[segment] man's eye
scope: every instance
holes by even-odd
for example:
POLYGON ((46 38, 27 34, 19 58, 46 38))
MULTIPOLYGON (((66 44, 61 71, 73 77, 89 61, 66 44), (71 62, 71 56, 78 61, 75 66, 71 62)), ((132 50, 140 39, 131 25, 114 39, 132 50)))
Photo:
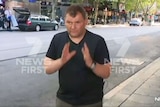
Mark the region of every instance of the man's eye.
POLYGON ((72 24, 72 22, 67 22, 68 24, 72 24))

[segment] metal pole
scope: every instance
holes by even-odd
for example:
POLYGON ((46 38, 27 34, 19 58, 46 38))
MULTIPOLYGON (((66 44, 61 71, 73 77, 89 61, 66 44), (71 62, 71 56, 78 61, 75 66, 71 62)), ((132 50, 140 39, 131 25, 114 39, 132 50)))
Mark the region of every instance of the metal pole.
POLYGON ((39 5, 38 9, 39 7, 38 11, 39 9, 39 13, 41 16, 41 1, 38 1, 38 7, 39 5))
POLYGON ((107 6, 104 11, 105 15, 104 24, 107 24, 107 6))
POLYGON ((53 0, 52 3, 52 19, 55 19, 55 7, 57 3, 57 0, 53 0))

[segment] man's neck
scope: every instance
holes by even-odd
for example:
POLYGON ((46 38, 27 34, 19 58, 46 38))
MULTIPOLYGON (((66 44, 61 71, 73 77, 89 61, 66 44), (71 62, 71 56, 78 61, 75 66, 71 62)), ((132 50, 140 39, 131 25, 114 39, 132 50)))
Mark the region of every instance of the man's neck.
POLYGON ((84 37, 86 32, 86 30, 78 37, 73 37, 69 35, 70 38, 74 43, 79 44, 84 37))

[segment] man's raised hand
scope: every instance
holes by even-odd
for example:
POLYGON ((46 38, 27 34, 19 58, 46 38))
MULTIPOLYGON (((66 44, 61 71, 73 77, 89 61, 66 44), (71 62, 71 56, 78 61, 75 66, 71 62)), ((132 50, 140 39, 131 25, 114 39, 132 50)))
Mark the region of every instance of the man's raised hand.
POLYGON ((76 53, 76 51, 72 51, 72 52, 69 51, 70 43, 69 42, 65 44, 62 52, 61 60, 63 64, 67 63, 76 53))
POLYGON ((85 62, 88 67, 90 67, 92 65, 93 61, 90 54, 89 49, 86 43, 84 43, 84 47, 82 49, 83 57, 85 62))

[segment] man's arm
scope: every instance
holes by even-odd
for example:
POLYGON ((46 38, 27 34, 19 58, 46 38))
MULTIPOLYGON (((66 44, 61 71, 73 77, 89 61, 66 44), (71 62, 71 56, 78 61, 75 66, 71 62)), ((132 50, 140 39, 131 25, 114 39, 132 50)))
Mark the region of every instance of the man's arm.
POLYGON ((107 63, 108 64, 103 64, 95 63, 95 67, 93 68, 91 68, 94 73, 98 76, 105 79, 106 77, 107 79, 110 75, 111 69, 111 64, 107 63))
POLYGON ((54 73, 60 69, 63 65, 61 58, 60 58, 56 60, 54 60, 48 57, 45 57, 44 62, 44 68, 47 74, 51 74, 54 73))
POLYGON ((90 53, 88 47, 86 43, 84 43, 84 47, 82 49, 83 56, 85 61, 86 65, 87 66, 92 69, 93 72, 98 76, 102 78, 108 78, 110 74, 111 70, 111 64, 110 63, 100 64, 96 62, 94 62, 90 55, 90 53), (93 64, 95 64, 94 66, 93 68, 93 64))
POLYGON ((61 58, 59 58, 55 60, 48 57, 45 57, 44 62, 44 69, 45 69, 47 74, 51 74, 56 72, 58 70, 66 63, 76 54, 76 51, 72 51, 72 52, 69 51, 70 43, 66 43, 63 49, 62 53, 61 58))

